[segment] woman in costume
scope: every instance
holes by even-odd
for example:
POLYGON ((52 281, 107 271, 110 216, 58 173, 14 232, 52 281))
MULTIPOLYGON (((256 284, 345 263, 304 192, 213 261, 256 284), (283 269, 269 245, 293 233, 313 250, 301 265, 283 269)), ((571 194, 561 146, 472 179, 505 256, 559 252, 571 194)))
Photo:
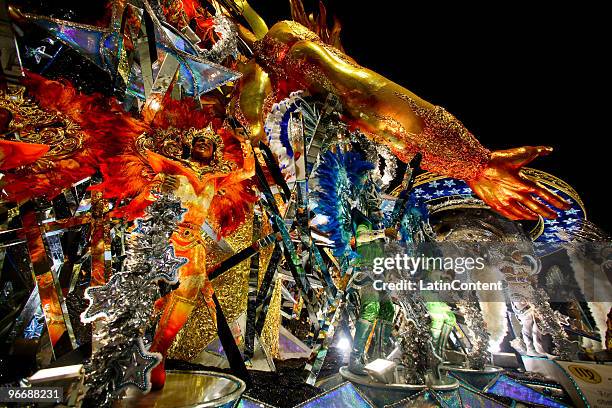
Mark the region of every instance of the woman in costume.
MULTIPOLYGON (((1 94, 0 104, 13 119, 5 130, 17 132, 22 140, 30 140, 30 126, 40 129, 44 118, 61 118, 78 137, 78 149, 59 155, 46 154, 48 145, 2 141, 2 147, 34 152, 34 158, 26 154, 18 163, 11 153, 4 162, 5 176, 2 181, 11 201, 24 202, 33 197, 52 198, 75 182, 99 171, 103 174, 103 183, 93 187, 109 199, 131 199, 128 205, 116 208, 110 215, 132 219, 143 214, 144 209, 154 201, 156 192, 170 192, 179 198, 186 211, 177 231, 171 237, 176 256, 184 257, 189 261, 179 269, 179 287, 157 302, 156 307, 162 313, 151 349, 165 355, 176 335, 188 318, 198 295, 202 293, 214 317, 213 289, 206 275, 206 253, 202 227, 207 221, 217 227, 219 238, 228 235, 244 222, 245 215, 255 198, 247 181, 254 173, 254 156, 249 140, 244 140, 208 112, 196 110, 190 101, 166 102, 166 109, 160 111, 150 125, 132 118, 126 113, 103 108, 104 102, 114 107, 113 102, 96 99, 96 105, 89 105, 90 97, 78 94, 71 85, 31 75, 26 82, 31 93, 37 96, 37 101, 24 97, 19 105, 11 102, 10 94, 1 94), (40 111, 36 124, 25 123, 20 114, 27 110, 31 113, 34 106, 40 111), (122 124, 120 128, 92 126, 91 117, 111 125, 122 124)), ((153 388, 160 388, 165 382, 164 361, 152 373, 153 388)), ((31 223, 24 226, 26 240, 37 243, 36 238, 27 239, 39 229, 33 217, 24 216, 24 224, 32 217, 31 223)), ((44 249, 30 251, 33 261, 46 255, 44 249)), ((59 329, 52 333, 54 344, 64 331, 59 329)), ((103 265, 96 275, 104 276, 103 265)), ((50 298, 48 305, 60 304, 50 298)), ((91 276, 99 269, 95 264, 91 276)))
MULTIPOLYGON (((158 174, 155 179, 142 194, 147 195, 158 189, 173 193, 187 210, 177 231, 172 235, 171 239, 176 255, 188 259, 187 263, 179 269, 179 287, 157 302, 156 309, 163 310, 150 351, 161 352, 164 359, 153 371, 151 375, 153 389, 161 388, 165 382, 164 362, 166 354, 178 332, 186 322, 194 308, 197 296, 202 293, 209 308, 211 317, 215 316, 215 306, 212 299, 213 289, 206 272, 206 244, 202 236, 204 223, 210 222, 210 209, 216 196, 224 197, 228 189, 235 189, 236 185, 254 176, 254 160, 253 151, 248 140, 244 141, 242 146, 243 158, 230 162, 224 155, 224 140, 210 126, 202 130, 191 129, 187 132, 187 139, 183 143, 186 153, 180 162, 173 161, 153 152, 148 152, 148 160, 152 167, 158 174), (240 169, 235 165, 238 161, 244 162, 240 169)), ((244 205, 254 201, 248 190, 240 189, 240 193, 244 205)), ((230 231, 230 225, 236 225, 236 220, 226 218, 221 220, 225 223, 223 232, 230 231)), ((222 210, 232 212, 225 205, 222 210)), ((231 132, 228 128, 219 132, 231 132)), ((217 210, 220 203, 216 200, 217 210)), ((242 217, 237 225, 244 221, 242 217)))

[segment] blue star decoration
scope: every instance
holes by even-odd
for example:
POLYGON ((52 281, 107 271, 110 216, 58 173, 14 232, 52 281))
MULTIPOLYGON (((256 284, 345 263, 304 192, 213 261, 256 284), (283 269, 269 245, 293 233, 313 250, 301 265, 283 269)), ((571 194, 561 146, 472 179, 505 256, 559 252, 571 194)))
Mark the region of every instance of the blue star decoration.
MULTIPOLYGON (((558 214, 558 219, 543 219, 541 233, 533 239, 541 248, 554 249, 580 228, 580 223, 586 219, 586 213, 578 196, 569 185, 551 175, 532 169, 525 169, 530 177, 536 177, 538 181, 570 203, 571 207, 566 210, 559 210, 546 203, 543 203, 553 210, 558 214)), ((410 194, 418 205, 427 205, 446 198, 476 197, 465 181, 443 177, 429 177, 423 183, 417 183, 410 194)))
MULTIPOLYGON (((109 27, 100 27, 76 23, 69 21, 56 19, 45 16, 26 13, 24 15, 28 21, 49 32, 52 37, 76 51, 85 58, 115 78, 119 77, 119 67, 122 53, 126 54, 123 45, 123 37, 121 20, 112 21, 109 27)), ((155 37, 156 47, 159 55, 175 59, 178 64, 178 82, 182 87, 183 93, 188 96, 197 97, 228 82, 236 80, 241 74, 208 60, 201 55, 197 48, 187 40, 160 23, 156 17, 151 15, 155 28, 155 37)), ((142 76, 137 74, 141 71, 131 66, 128 75, 127 87, 131 90, 130 94, 144 101, 144 93, 140 92, 143 83, 142 76)), ((149 13, 153 13, 150 7, 145 0, 143 4, 149 13)), ((123 17, 123 12, 117 14, 123 17)))
POLYGON ((150 377, 152 369, 160 363, 162 359, 161 353, 153 353, 146 350, 143 341, 139 338, 136 342, 129 347, 121 356, 114 361, 114 365, 117 370, 116 386, 118 391, 130 386, 134 386, 145 393, 149 392, 151 388, 151 384, 150 377))
POLYGON ((174 284, 178 282, 178 269, 182 266, 187 263, 188 259, 183 257, 176 257, 175 255, 173 246, 169 245, 165 250, 161 259, 157 259, 152 262, 152 267, 148 277, 149 280, 156 282, 161 280, 166 282, 169 284, 174 284))
POLYGON ((418 203, 426 204, 432 200, 439 200, 444 198, 453 196, 462 197, 468 196, 469 197, 473 195, 472 191, 463 180, 440 177, 434 179, 431 181, 416 185, 414 189, 412 190, 411 195, 416 201, 418 203))

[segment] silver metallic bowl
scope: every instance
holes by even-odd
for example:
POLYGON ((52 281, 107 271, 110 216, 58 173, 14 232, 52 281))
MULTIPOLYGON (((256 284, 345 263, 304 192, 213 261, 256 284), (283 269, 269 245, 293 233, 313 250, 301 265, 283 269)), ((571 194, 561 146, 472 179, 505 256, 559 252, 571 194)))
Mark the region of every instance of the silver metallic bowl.
POLYGON ((446 364, 440 366, 440 370, 451 372, 473 373, 478 374, 487 374, 500 373, 505 370, 500 367, 495 366, 487 365, 481 370, 470 369, 460 365, 446 364))
POLYGON ((206 371, 167 370, 166 375, 166 382, 164 388, 158 391, 153 391, 144 395, 135 390, 128 391, 126 396, 118 402, 117 407, 152 407, 161 408, 165 407, 182 408, 192 407, 203 408, 229 406, 240 398, 246 387, 245 383, 238 378, 228 374, 206 371))
POLYGON ((345 366, 340 368, 339 373, 344 379, 353 383, 382 390, 388 390, 409 392, 409 393, 426 389, 427 385, 406 384, 398 383, 386 384, 375 380, 366 375, 357 375, 349 371, 347 366, 345 366))

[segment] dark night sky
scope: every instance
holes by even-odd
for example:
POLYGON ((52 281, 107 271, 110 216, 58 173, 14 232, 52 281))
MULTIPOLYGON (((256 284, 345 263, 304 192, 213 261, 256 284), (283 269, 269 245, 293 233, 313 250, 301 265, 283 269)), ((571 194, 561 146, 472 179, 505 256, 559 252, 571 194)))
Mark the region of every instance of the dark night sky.
MULTIPOLYGON (((457 116, 487 147, 494 149, 541 144, 552 145, 556 150, 551 156, 537 160, 532 166, 554 174, 571 184, 583 198, 590 218, 608 231, 612 231, 612 223, 608 217, 609 155, 605 141, 609 138, 609 130, 603 126, 608 120, 610 103, 605 104, 597 100, 609 94, 609 62, 605 62, 604 15, 603 10, 580 3, 580 7, 547 2, 537 5, 518 2, 498 2, 478 6, 464 2, 445 5, 440 2, 427 2, 378 0, 365 3, 343 0, 327 0, 329 12, 336 15, 344 26, 342 38, 345 50, 360 63, 392 79, 433 103, 441 105, 457 116)), ((251 3, 269 22, 288 17, 289 9, 287 0, 258 0, 251 3)))

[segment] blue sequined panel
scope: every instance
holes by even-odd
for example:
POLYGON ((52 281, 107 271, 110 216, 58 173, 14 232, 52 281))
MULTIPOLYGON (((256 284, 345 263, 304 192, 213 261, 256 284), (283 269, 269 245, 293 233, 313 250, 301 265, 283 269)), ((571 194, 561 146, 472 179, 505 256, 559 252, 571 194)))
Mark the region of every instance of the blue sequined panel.
MULTIPOLYGON (((91 26, 76 25, 68 22, 63 23, 41 18, 36 18, 33 23, 48 31, 55 37, 107 72, 114 74, 117 68, 119 47, 119 35, 115 33, 91 26)), ((177 43, 170 45, 164 42, 157 42, 157 53, 166 53, 177 59, 179 63, 179 76, 178 81, 182 86, 184 93, 189 96, 199 96, 205 93, 240 77, 239 73, 191 54, 195 52, 188 43, 178 36, 171 33, 170 40, 177 43)), ((139 98, 143 98, 142 87, 142 79, 139 72, 131 71, 127 86, 129 94, 139 98)))
POLYGON ((280 332, 279 339, 279 349, 287 353, 303 353, 304 349, 297 344, 291 339, 281 333, 280 332))
POLYGON ((179 57, 179 61, 181 65, 179 69, 180 74, 178 80, 186 94, 190 96, 199 96, 228 82, 236 79, 240 76, 238 73, 214 64, 201 62, 189 59, 185 57, 179 57))
POLYGON ((73 48, 86 58, 101 68, 111 73, 115 72, 116 56, 116 35, 106 32, 95 27, 90 28, 68 24, 61 24, 53 21, 40 18, 33 22, 44 29, 48 30, 51 34, 64 43, 73 48))
POLYGON ((549 407, 566 407, 566 405, 559 403, 516 381, 507 376, 503 375, 487 390, 487 393, 511 398, 519 401, 536 404, 549 407))
POLYGON ((314 408, 318 407, 325 408, 343 408, 347 407, 356 408, 375 408, 367 402, 359 393, 351 383, 345 383, 339 387, 317 398, 302 405, 299 405, 300 408, 314 408))
POLYGON ((464 387, 460 387, 459 392, 463 406, 467 408, 501 408, 505 407, 504 405, 484 396, 470 390, 464 387))
POLYGON ((483 390, 497 375, 497 373, 489 373, 467 372, 458 372, 452 372, 452 376, 456 377, 457 379, 474 387, 480 390, 483 390))
POLYGON ((247 397, 242 397, 242 398, 235 408, 262 408, 271 407, 271 406, 251 399, 247 397))
POLYGON ((442 403, 445 408, 462 408, 461 399, 458 390, 452 390, 450 391, 435 391, 435 395, 437 399, 442 403))
POLYGON ((407 398, 391 405, 386 406, 386 408, 408 408, 406 407, 423 408, 438 407, 440 405, 437 400, 430 391, 422 391, 409 398, 407 398))

